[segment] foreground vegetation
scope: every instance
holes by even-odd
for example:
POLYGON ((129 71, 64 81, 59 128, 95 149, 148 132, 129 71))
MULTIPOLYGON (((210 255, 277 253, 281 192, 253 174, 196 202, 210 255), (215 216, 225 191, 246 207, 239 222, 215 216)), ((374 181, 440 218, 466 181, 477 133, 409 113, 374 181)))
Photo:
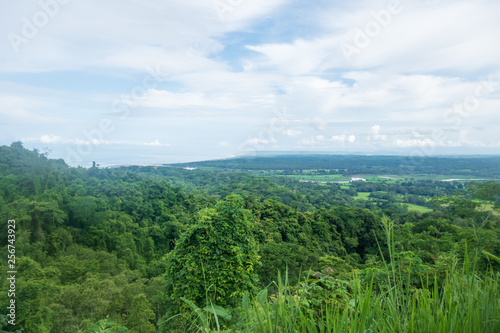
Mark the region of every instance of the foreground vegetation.
MULTIPOLYGON (((239 309, 234 311, 241 319, 233 327, 233 331, 250 332, 499 332, 500 322, 498 274, 491 274, 483 279, 467 275, 465 268, 454 271, 450 271, 444 281, 438 282, 436 275, 432 281, 424 280, 420 288, 411 289, 406 287, 406 283, 411 277, 397 270, 388 282, 391 287, 387 290, 375 292, 373 282, 366 286, 357 275, 348 282, 336 280, 328 276, 292 287, 278 279, 279 283, 269 288, 277 291, 271 295, 269 289, 263 289, 252 298, 245 294, 239 309)), ((195 306, 192 316, 194 321, 188 326, 192 331, 209 332, 226 332, 221 322, 224 318, 229 319, 228 312, 208 305, 203 315, 195 306)))
MULTIPOLYGON (((291 287, 286 275, 284 282, 279 275, 276 282, 253 294, 245 293, 239 307, 232 310, 238 320, 232 320, 231 312, 205 299, 206 305, 203 309, 184 299, 193 311, 184 319, 181 331, 206 332, 318 332, 498 332, 500 328, 500 289, 498 283, 500 273, 489 270, 485 274, 478 271, 475 265, 478 253, 472 258, 465 257, 459 268, 456 256, 447 261, 448 265, 430 274, 422 274, 421 265, 410 253, 397 253, 393 241, 394 235, 393 224, 388 218, 382 218, 382 224, 387 240, 390 260, 374 275, 370 269, 352 273, 347 282, 333 277, 334 269, 328 268, 321 272, 316 272, 303 282, 291 287)), ((500 263, 500 258, 486 252, 483 254, 500 263)))
MULTIPOLYGON (((499 332, 500 298, 498 284, 500 244, 498 206, 500 187, 496 182, 474 183, 381 179, 344 185, 305 183, 286 177, 263 177, 229 168, 225 171, 187 170, 172 167, 70 168, 61 160, 50 160, 44 154, 24 149, 20 143, 0 147, 0 244, 7 254, 7 220, 16 219, 16 326, 8 325, 5 313, 0 313, 0 329, 8 332, 158 332, 499 332), (419 210, 404 208, 408 204, 426 208, 419 210)), ((0 308, 9 306, 5 259, 1 273, 0 308)), ((485 170, 496 178, 495 170, 490 164, 485 170)), ((473 162, 454 163, 463 168, 473 162)))

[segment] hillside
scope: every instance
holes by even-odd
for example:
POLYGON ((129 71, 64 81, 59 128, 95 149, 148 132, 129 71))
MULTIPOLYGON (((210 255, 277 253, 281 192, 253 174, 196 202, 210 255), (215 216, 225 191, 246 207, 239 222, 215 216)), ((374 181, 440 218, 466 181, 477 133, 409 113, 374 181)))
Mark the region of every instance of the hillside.
MULTIPOLYGON (((19 143, 0 147, 0 189, 1 245, 5 254, 14 246, 15 297, 8 296, 11 285, 7 279, 7 260, 3 261, 0 304, 5 310, 15 298, 15 326, 6 324, 12 318, 0 313, 0 328, 9 333, 21 328, 26 332, 153 332, 280 331, 315 332, 336 322, 338 332, 391 331, 400 332, 436 328, 441 320, 446 327, 476 327, 476 332, 496 332, 500 326, 500 311, 497 306, 500 247, 498 205, 500 190, 497 182, 445 182, 412 178, 412 174, 400 179, 369 179, 365 182, 341 183, 309 183, 281 174, 277 170, 300 171, 311 176, 326 176, 319 172, 312 174, 304 170, 331 170, 338 157, 280 157, 257 160, 239 160, 228 167, 220 161, 188 164, 201 168, 197 170, 168 167, 73 168, 36 151, 27 150, 19 143), (387 319, 383 330, 381 308, 400 320, 387 319), (443 311, 448 311, 454 315, 444 318, 443 311), (378 308, 368 308, 370 301, 378 308)), ((451 162, 437 159, 415 169, 417 175, 425 169, 446 176, 498 177, 498 157, 485 158, 459 158, 451 162)), ((344 169, 350 174, 357 170, 377 169, 373 174, 396 174, 394 157, 346 157, 335 165, 335 170, 344 169)))

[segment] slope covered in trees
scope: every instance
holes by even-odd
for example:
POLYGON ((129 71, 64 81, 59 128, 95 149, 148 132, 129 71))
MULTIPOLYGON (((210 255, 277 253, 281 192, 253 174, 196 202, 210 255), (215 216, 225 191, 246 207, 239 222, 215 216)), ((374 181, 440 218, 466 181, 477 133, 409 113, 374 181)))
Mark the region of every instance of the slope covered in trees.
MULTIPOLYGON (((347 187, 299 182, 288 178, 265 178, 245 173, 171 168, 134 167, 110 169, 68 167, 62 160, 52 160, 36 151, 28 151, 19 143, 0 147, 0 245, 6 255, 8 243, 8 220, 16 220, 15 240, 17 277, 16 284, 16 326, 9 325, 5 313, 0 313, 0 328, 10 333, 22 328, 26 332, 116 332, 196 331, 201 327, 214 329, 232 327, 234 332, 267 327, 265 323, 256 325, 260 306, 283 306, 280 311, 292 311, 291 304, 300 304, 299 309, 312 318, 324 315, 323 307, 334 306, 341 319, 349 305, 358 307, 361 297, 383 304, 384 291, 391 290, 396 272, 403 272, 408 278, 398 285, 425 293, 423 282, 430 288, 446 289, 445 281, 454 267, 471 264, 478 281, 495 281, 500 265, 495 259, 500 253, 498 202, 500 193, 497 183, 421 183, 417 181, 354 183, 347 187), (423 199, 430 208, 427 213, 409 211, 401 205, 411 197, 423 199), (278 272, 288 275, 288 282, 297 287, 276 288, 278 272), (360 200, 355 196, 366 192, 375 193, 371 200, 360 200), (365 290, 371 285, 374 294, 355 296, 355 291, 365 290), (391 194, 395 200, 384 199, 381 193, 391 194), (312 285, 301 292, 299 286, 304 283, 312 285), (297 301, 298 297, 307 300, 307 306, 297 301), (280 304, 279 293, 288 302, 280 304), (387 215, 392 224, 388 234, 387 215)), ((0 306, 4 309, 9 305, 6 256, 1 278, 0 306)), ((490 314, 494 323, 498 318, 498 311, 490 314)), ((273 315, 271 322, 278 323, 280 319, 273 315)))

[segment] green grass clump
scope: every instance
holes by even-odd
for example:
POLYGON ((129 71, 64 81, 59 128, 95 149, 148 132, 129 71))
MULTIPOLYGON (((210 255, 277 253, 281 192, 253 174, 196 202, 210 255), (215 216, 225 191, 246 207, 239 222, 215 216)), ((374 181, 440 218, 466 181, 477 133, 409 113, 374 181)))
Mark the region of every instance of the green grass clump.
POLYGON ((392 286, 390 290, 379 293, 374 292, 372 283, 363 287, 359 278, 354 278, 350 284, 352 291, 346 293, 348 300, 333 299, 325 303, 318 309, 313 309, 307 297, 302 297, 298 288, 309 288, 305 285, 292 288, 284 281, 278 280, 276 293, 270 294, 270 289, 266 288, 252 298, 248 294, 244 296, 240 312, 240 320, 229 332, 289 332, 312 333, 340 332, 344 333, 369 332, 500 332, 500 320, 498 274, 481 279, 474 275, 468 277, 463 270, 453 272, 440 284, 435 278, 432 285, 427 280, 422 288, 410 290, 398 284, 392 286))

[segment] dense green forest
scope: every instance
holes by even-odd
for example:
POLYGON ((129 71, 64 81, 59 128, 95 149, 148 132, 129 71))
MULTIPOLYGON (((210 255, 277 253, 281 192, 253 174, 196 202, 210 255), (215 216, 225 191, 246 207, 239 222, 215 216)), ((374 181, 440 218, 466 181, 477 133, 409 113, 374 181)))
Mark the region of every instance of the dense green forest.
POLYGON ((257 154, 256 156, 233 158, 229 159, 177 164, 171 166, 207 168, 222 170, 240 170, 245 171, 274 170, 281 174, 301 174, 310 170, 314 170, 318 173, 329 174, 384 174, 414 176, 419 174, 432 175, 459 175, 463 177, 498 178, 498 167, 500 163, 500 156, 469 156, 465 158, 460 156, 382 156, 336 155, 316 154, 300 155, 268 154, 261 156, 257 154))
POLYGON ((185 165, 102 168, 74 168, 38 152, 28 150, 17 142, 0 148, 0 242, 4 256, 1 275, 0 307, 6 310, 10 303, 7 257, 11 245, 15 245, 15 326, 10 324, 6 311, 0 312, 0 329, 4 332, 139 332, 500 332, 500 292, 498 282, 500 271, 500 183, 493 181, 442 181, 434 177, 499 179, 500 157, 422 158, 418 163, 401 157, 303 156, 253 158, 188 164, 199 169, 187 170, 185 165), (353 177, 359 175, 376 175, 373 179, 352 182, 316 181, 314 177, 353 177), (8 220, 15 222, 15 242, 11 234, 8 220))

